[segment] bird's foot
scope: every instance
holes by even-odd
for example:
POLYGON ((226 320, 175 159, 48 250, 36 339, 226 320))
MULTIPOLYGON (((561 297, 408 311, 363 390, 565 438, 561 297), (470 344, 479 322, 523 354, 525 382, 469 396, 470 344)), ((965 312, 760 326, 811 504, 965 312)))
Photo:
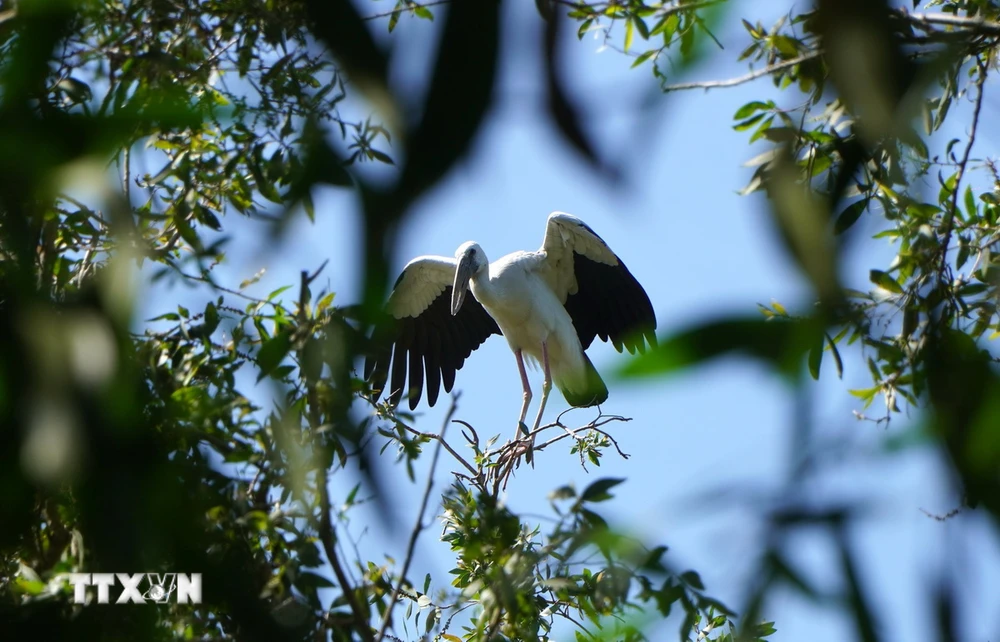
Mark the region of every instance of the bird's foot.
POLYGON ((508 480, 513 471, 519 468, 522 456, 530 463, 532 462, 532 439, 527 437, 520 437, 520 436, 505 445, 499 458, 495 469, 494 478, 498 480, 503 479, 504 489, 508 480))

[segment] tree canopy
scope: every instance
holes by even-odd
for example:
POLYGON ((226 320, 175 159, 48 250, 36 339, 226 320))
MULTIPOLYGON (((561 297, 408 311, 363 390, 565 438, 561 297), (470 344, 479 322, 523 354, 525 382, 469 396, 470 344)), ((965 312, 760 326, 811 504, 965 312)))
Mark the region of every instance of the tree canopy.
MULTIPOLYGON (((0 392, 0 616, 11 639, 462 640, 644 640, 663 619, 675 617, 681 640, 765 640, 775 633, 766 600, 782 587, 843 610, 864 642, 888 638, 877 624, 846 532, 862 507, 847 505, 818 510, 798 495, 821 456, 807 458, 789 482, 787 501, 767 515, 770 536, 745 604, 722 604, 694 570, 676 567, 665 542, 638 542, 600 514, 621 479, 597 477, 583 490, 555 488, 545 528, 500 501, 501 476, 512 449, 467 423, 421 426, 412 415, 376 401, 355 367, 377 344, 400 229, 421 197, 444 181, 467 155, 493 104, 507 25, 495 0, 376 3, 306 0, 19 0, 0 13, 0 392), (354 192, 361 219, 361 300, 344 303, 317 286, 323 265, 301 265, 301 279, 260 298, 215 274, 231 249, 229 232, 249 220, 264 221, 279 239, 298 217, 315 218, 314 196, 321 185, 354 192), (403 560, 370 559, 353 547, 343 528, 364 497, 388 514, 394 491, 380 483, 379 467, 402 465, 413 479, 420 458, 431 460, 417 523, 398 535, 408 550, 403 560), (67 573, 202 572, 203 602, 141 608, 75 604, 67 573), (825 529, 839 552, 843 594, 824 596, 785 554, 784 541, 807 527, 825 529), (391 82, 393 30, 403 21, 418 21, 437 35, 422 92, 402 92, 391 82), (196 283, 211 293, 196 310, 165 302, 154 320, 136 318, 137 291, 196 283), (414 577, 409 567, 435 515, 455 562, 450 575, 414 577), (453 482, 440 496, 431 491, 434 472, 449 471, 453 482), (364 165, 394 167, 386 181, 364 165), (330 497, 334 478, 350 492, 330 497), (267 401, 256 388, 280 391, 267 401)), ((997 371, 1000 171, 975 143, 989 119, 988 86, 997 73, 1000 6, 989 0, 940 1, 902 6, 872 0, 820 0, 764 25, 753 3, 539 0, 529 10, 542 27, 547 122, 597 174, 614 181, 618 170, 594 143, 580 116, 584 101, 568 93, 560 59, 575 35, 596 33, 665 94, 771 82, 782 97, 748 101, 727 125, 766 145, 744 193, 765 192, 785 249, 813 290, 815 305, 798 310, 773 302, 734 318, 698 319, 621 367, 622 378, 665 377, 733 353, 749 355, 788 379, 793 396, 853 358, 868 365, 872 386, 844 392, 858 398, 860 417, 886 426, 906 410, 921 418, 909 432, 886 431, 887 448, 932 448, 944 456, 965 494, 957 508, 1000 516, 1000 375, 997 371), (870 283, 848 282, 842 262, 848 244, 864 244, 858 221, 870 221, 879 242, 892 242, 892 262, 869 265, 870 283), (740 77, 695 81, 702 60, 735 52, 748 71, 740 77), (744 41, 719 43, 717 26, 742 18, 744 41)), ((538 450, 562 448, 588 466, 620 451, 611 429, 625 417, 602 415, 582 427, 550 422, 538 437, 538 450)), ((932 593, 941 640, 957 640, 955 581, 943 575, 932 593)), ((803 452, 815 452, 816 432, 791 429, 803 452)))

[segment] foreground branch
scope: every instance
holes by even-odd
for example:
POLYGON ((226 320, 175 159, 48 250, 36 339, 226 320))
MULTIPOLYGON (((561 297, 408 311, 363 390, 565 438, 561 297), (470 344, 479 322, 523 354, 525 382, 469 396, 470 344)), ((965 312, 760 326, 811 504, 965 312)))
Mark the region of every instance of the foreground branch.
POLYGON ((662 90, 666 92, 695 89, 708 89, 731 87, 743 84, 808 61, 816 58, 822 55, 822 50, 817 50, 796 58, 772 65, 766 67, 735 78, 721 80, 689 82, 663 86, 662 90))
POLYGON ((451 405, 442 424, 441 432, 437 440, 438 445, 435 449, 427 479, 422 501, 415 524, 410 534, 407 551, 398 581, 385 612, 382 624, 374 642, 382 642, 392 618, 392 612, 397 602, 414 555, 415 546, 420 533, 424 528, 423 521, 433 484, 434 475, 442 446, 446 444, 444 437, 448 425, 457 408, 458 393, 452 396, 451 405))
POLYGON ((938 25, 957 27, 967 30, 992 35, 1000 35, 1000 22, 989 21, 979 17, 971 17, 940 13, 910 13, 900 9, 897 13, 911 23, 927 28, 931 28, 938 25))

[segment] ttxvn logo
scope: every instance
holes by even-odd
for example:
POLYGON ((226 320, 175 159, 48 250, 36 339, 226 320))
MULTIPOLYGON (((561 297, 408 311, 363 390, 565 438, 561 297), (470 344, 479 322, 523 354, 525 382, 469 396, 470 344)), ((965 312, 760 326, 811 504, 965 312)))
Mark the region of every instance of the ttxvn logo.
POLYGON ((110 589, 116 582, 123 587, 114 604, 136 603, 143 604, 148 602, 159 603, 166 603, 170 602, 200 604, 202 592, 201 573, 186 574, 180 573, 139 573, 135 574, 117 573, 99 573, 89 574, 76 573, 67 575, 67 579, 74 588, 74 603, 85 604, 89 587, 97 587, 97 604, 110 604, 110 589))

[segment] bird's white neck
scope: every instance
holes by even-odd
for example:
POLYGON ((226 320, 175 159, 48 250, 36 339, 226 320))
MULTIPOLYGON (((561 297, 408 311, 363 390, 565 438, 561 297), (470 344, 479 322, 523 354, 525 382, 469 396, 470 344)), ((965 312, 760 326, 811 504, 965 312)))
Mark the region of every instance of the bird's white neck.
POLYGON ((490 280, 489 265, 487 264, 484 268, 477 271, 470 279, 470 288, 477 300, 488 305, 496 299, 495 284, 490 280))

